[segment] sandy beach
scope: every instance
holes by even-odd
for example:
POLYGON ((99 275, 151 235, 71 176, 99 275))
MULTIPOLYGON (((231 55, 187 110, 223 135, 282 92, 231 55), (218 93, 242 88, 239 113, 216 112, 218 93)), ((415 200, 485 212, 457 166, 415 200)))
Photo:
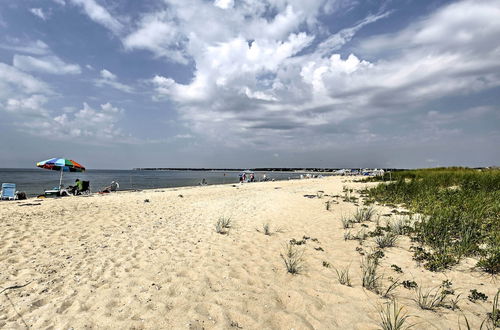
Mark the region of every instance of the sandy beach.
MULTIPOLYGON (((373 238, 368 238, 361 244, 355 240, 345 240, 340 216, 354 213, 357 206, 332 195, 342 195, 344 186, 357 190, 374 184, 357 183, 346 177, 329 177, 318 179, 149 190, 77 197, 0 203, 0 290, 14 286, 24 286, 5 290, 0 297, 0 328, 13 329, 205 329, 379 329, 379 309, 390 300, 363 288, 361 284, 360 253, 369 253, 374 246, 373 238), (298 247, 304 250, 305 272, 297 275, 288 274, 281 256, 284 244, 292 239, 301 240, 305 237, 306 243, 298 247), (215 224, 220 216, 231 217, 232 225, 227 236, 215 232, 215 224), (334 268, 342 269, 349 265, 352 287, 339 284, 334 268), (269 223, 273 235, 262 234, 263 224, 269 223), (317 191, 324 191, 324 196, 317 198, 317 191), (324 203, 332 200, 329 211, 324 203)), ((415 291, 399 286, 392 294, 409 315, 415 329, 457 329, 465 314, 472 328, 478 329, 488 311, 499 284, 494 277, 472 269, 477 260, 467 259, 446 272, 429 272, 412 260, 409 237, 400 237, 396 247, 385 248, 380 268, 385 287, 392 279, 413 280, 424 290, 436 288, 446 279, 452 282, 455 295, 462 294, 456 310, 441 307, 433 311, 420 309, 415 301, 415 291), (472 288, 489 296, 487 302, 471 302, 466 298, 472 288), (395 273, 392 264, 399 266, 403 272, 395 273)), ((374 205, 381 222, 391 219, 389 207, 374 205)), ((353 233, 363 228, 361 224, 354 224, 353 233)), ((376 225, 370 221, 366 230, 372 230, 376 225)))

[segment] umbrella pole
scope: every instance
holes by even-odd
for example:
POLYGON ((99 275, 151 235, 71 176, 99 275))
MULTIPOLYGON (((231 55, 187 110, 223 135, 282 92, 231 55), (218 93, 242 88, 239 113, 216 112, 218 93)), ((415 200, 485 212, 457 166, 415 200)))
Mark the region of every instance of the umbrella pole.
POLYGON ((62 181, 63 171, 62 167, 61 169, 60 173, 61 171, 60 178, 59 189, 61 189, 62 181))

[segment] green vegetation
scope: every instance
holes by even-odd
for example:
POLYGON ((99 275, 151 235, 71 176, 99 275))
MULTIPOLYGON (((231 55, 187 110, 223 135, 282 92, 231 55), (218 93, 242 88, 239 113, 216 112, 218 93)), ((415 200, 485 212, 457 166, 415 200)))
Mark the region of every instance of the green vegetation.
POLYGON ((338 270, 337 268, 334 268, 336 272, 339 283, 343 285, 350 286, 348 287, 352 286, 350 277, 349 272, 349 266, 348 266, 343 269, 338 270))
POLYGON ((475 256, 481 258, 476 267, 491 274, 496 274, 500 272, 500 170, 478 170, 463 168, 439 168, 396 172, 392 173, 392 182, 380 185, 368 191, 370 198, 381 203, 393 203, 402 204, 412 212, 423 214, 411 227, 406 223, 399 223, 390 230, 397 233, 404 232, 412 236, 413 240, 422 244, 415 251, 415 260, 423 262, 425 267, 433 271, 443 270, 459 262, 462 257, 469 256, 475 256))
POLYGON ((471 302, 476 302, 477 300, 486 301, 488 298, 488 296, 481 292, 477 291, 477 289, 471 289, 468 298, 471 302))
POLYGON ((216 223, 215 225, 215 229, 217 233, 222 234, 229 234, 229 231, 232 225, 231 218, 227 217, 220 217, 216 223))
POLYGON ((284 251, 280 255, 286 267, 288 273, 294 274, 294 275, 302 273, 304 270, 304 260, 303 258, 304 250, 299 248, 295 246, 291 243, 287 243, 284 247, 284 251))
POLYGON ((362 286, 367 289, 375 293, 379 293, 381 279, 381 275, 378 274, 379 254, 373 253, 362 259, 361 265, 362 273, 362 286))
POLYGON ((385 310, 383 307, 379 312, 381 320, 380 325, 383 330, 397 330, 408 329, 414 326, 406 324, 409 317, 404 311, 403 307, 399 307, 395 300, 390 303, 391 304, 387 304, 385 310))
POLYGON ((398 238, 397 235, 392 233, 393 232, 389 232, 384 235, 375 237, 375 242, 380 249, 383 249, 387 247, 394 247, 396 243, 398 238))

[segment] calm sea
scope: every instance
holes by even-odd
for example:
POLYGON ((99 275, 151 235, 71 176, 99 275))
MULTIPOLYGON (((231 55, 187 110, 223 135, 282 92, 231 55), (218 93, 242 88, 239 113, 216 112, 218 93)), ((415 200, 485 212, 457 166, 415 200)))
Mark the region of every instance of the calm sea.
MULTIPOLYGON (((107 186, 113 181, 117 181, 120 186, 120 190, 128 190, 149 189, 173 187, 194 186, 199 185, 203 178, 209 185, 214 184, 235 183, 239 182, 239 172, 231 171, 224 172, 220 171, 150 171, 128 170, 87 170, 86 172, 76 173, 64 172, 63 177, 63 184, 65 187, 73 183, 78 178, 82 180, 90 181, 91 191, 96 192, 107 186)), ((28 196, 36 196, 43 193, 44 191, 58 186, 60 172, 34 168, 36 169, 0 169, 0 183, 15 183, 17 186, 17 190, 26 192, 28 196)), ((256 180, 260 180, 265 173, 267 178, 277 180, 284 180, 298 178, 301 173, 293 172, 255 172, 256 180)))

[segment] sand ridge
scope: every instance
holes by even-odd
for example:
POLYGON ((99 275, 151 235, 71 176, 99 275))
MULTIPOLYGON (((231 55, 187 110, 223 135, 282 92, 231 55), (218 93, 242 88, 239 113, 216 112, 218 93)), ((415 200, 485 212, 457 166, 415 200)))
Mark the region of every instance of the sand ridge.
MULTIPOLYGON (((344 241, 340 215, 355 212, 356 206, 339 198, 306 198, 322 190, 327 195, 341 195, 344 186, 359 189, 373 184, 357 183, 342 176, 318 179, 149 190, 57 199, 29 200, 34 205, 20 206, 23 201, 0 203, 0 288, 31 283, 22 288, 9 290, 0 296, 0 328, 15 329, 29 327, 39 329, 238 329, 378 329, 380 305, 390 301, 362 288, 359 247, 368 252, 373 244, 369 239, 361 247, 357 241, 344 241), (314 238, 303 245, 307 271, 299 275, 288 274, 280 257, 284 243, 293 238, 300 240, 303 236, 314 238), (324 267, 324 260, 336 268, 350 267, 353 287, 340 285, 333 269, 324 267), (220 216, 232 217, 233 225, 227 236, 215 232, 215 223, 220 216), (258 231, 266 223, 283 230, 268 236, 258 231), (325 202, 331 199, 339 202, 326 211, 325 202)), ((413 279, 425 288, 437 287, 444 279, 452 280, 455 291, 465 293, 460 303, 461 312, 440 308, 437 312, 420 310, 413 299, 414 293, 401 287, 394 292, 399 302, 405 306, 416 328, 457 329, 459 315, 466 314, 473 327, 478 327, 487 311, 488 303, 471 303, 466 299, 469 289, 476 288, 492 298, 498 286, 493 278, 472 270, 475 260, 466 260, 452 270, 441 273, 433 273, 417 266, 409 249, 411 243, 407 237, 400 239, 397 247, 385 249, 385 256, 381 261, 381 269, 385 276, 399 277, 389 268, 395 263, 405 271, 401 279, 413 279)), ((376 206, 378 214, 387 214, 390 208, 376 206)), ((353 233, 361 229, 358 224, 353 233)))

